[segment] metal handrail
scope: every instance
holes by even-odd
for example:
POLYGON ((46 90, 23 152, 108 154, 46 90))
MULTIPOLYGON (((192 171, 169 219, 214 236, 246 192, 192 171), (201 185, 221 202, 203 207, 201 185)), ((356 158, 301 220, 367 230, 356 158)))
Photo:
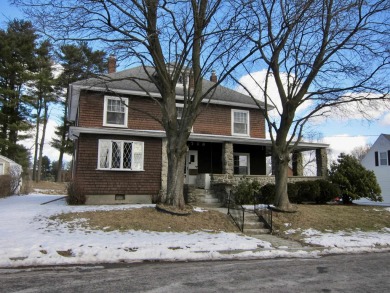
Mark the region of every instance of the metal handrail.
POLYGON ((236 205, 232 195, 232 191, 229 192, 228 201, 228 214, 232 219, 233 221, 237 226, 240 230, 242 232, 244 231, 245 213, 245 208, 242 207, 242 205, 236 205), (239 219, 233 215, 232 216, 231 210, 237 210, 241 212, 242 211, 241 225, 239 222, 240 222, 240 219, 239 219), (234 208, 230 205, 233 203, 234 208))
POLYGON ((260 198, 259 194, 255 194, 253 195, 254 201, 254 211, 258 216, 262 218, 263 221, 270 230, 272 234, 273 226, 273 216, 272 209, 268 203, 260 203, 260 198), (266 206, 266 208, 263 207, 261 210, 260 205, 266 206))

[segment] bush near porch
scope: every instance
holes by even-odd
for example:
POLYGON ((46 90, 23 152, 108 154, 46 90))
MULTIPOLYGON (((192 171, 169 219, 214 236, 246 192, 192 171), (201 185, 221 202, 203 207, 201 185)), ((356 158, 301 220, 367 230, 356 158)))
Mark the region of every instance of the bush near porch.
MULTIPOLYGON (((292 183, 288 183, 288 194, 290 202, 299 204, 306 202, 321 204, 328 202, 341 195, 338 185, 332 183, 326 180, 320 179, 321 180, 309 181, 303 181, 292 183)), ((275 184, 268 184, 261 186, 259 182, 250 180, 246 178, 239 182, 239 184, 233 188, 234 199, 237 204, 253 204, 257 203, 266 204, 272 204, 275 196, 275 184)))

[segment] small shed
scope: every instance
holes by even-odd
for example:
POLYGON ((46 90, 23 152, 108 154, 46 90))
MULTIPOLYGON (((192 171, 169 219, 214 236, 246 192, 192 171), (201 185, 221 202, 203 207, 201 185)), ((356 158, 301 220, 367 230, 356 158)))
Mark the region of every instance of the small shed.
POLYGON ((0 156, 0 176, 4 175, 8 175, 12 176, 12 180, 13 179, 11 183, 14 195, 15 194, 19 194, 22 183, 22 166, 10 159, 1 155, 0 156))

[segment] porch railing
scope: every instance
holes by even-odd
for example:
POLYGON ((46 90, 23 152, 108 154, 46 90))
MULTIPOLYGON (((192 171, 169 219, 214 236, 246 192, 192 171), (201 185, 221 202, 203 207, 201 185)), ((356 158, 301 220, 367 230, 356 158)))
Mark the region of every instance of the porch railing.
POLYGON ((237 205, 234 200, 234 196, 231 190, 228 195, 227 203, 228 209, 228 215, 229 215, 240 230, 242 233, 244 230, 245 210, 241 205, 237 205))

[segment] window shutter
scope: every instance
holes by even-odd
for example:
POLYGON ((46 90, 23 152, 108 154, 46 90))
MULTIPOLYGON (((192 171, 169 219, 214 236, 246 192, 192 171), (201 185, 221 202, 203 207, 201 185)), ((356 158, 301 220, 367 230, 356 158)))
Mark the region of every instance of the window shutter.
POLYGON ((375 152, 375 166, 379 166, 379 161, 378 152, 375 152))
POLYGON ((388 165, 390 165, 390 150, 388 150, 388 159, 387 157, 388 161, 388 165))

